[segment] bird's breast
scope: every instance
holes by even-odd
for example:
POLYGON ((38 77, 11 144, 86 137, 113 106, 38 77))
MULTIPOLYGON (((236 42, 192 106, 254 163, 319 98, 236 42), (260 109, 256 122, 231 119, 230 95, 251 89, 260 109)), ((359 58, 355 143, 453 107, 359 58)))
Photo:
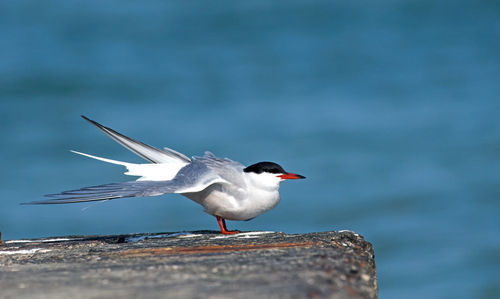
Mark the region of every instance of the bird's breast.
POLYGON ((229 220, 249 220, 273 208, 279 203, 280 198, 278 190, 254 190, 251 192, 238 188, 228 188, 222 185, 215 184, 200 192, 184 194, 185 196, 202 205, 207 213, 216 216, 220 216, 229 220))

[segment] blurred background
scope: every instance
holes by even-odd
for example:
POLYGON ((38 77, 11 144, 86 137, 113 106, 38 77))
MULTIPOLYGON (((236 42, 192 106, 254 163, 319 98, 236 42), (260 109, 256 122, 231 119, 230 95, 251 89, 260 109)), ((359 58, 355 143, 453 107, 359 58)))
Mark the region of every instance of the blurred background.
POLYGON ((81 113, 129 136, 158 147, 167 146, 189 155, 202 155, 205 149, 248 165, 265 159, 279 163, 288 170, 308 176, 306 180, 282 183, 282 201, 277 208, 249 222, 229 222, 229 229, 282 231, 292 233, 348 229, 358 232, 374 245, 381 298, 491 298, 500 296, 500 119, 500 22, 498 1, 234 1, 220 2, 190 1, 53 1, 1 1, 0 6, 0 122, 2 130, 0 224, 3 240, 67 235, 218 230, 216 220, 195 203, 178 195, 59 206, 20 206, 21 202, 43 199, 44 194, 97 184, 131 180, 122 174, 125 169, 69 153, 70 149, 133 163, 143 161, 78 117, 81 113))

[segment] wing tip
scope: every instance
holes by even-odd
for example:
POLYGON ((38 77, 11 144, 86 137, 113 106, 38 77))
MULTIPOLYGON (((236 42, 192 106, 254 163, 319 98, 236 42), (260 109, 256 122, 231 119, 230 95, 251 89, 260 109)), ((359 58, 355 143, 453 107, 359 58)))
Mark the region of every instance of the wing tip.
POLYGON ((94 125, 100 128, 105 127, 103 126, 97 122, 89 118, 82 114, 83 115, 80 115, 82 118, 94 125))
POLYGON ((24 202, 19 204, 22 205, 27 205, 25 206, 32 205, 40 205, 51 204, 51 202, 47 201, 34 201, 32 202, 24 202))
POLYGON ((39 201, 25 202, 19 204, 21 205, 44 205, 61 204, 82 203, 89 202, 102 201, 106 201, 119 198, 123 198, 120 196, 114 196, 112 197, 106 197, 84 198, 70 198, 52 199, 43 201, 39 201))

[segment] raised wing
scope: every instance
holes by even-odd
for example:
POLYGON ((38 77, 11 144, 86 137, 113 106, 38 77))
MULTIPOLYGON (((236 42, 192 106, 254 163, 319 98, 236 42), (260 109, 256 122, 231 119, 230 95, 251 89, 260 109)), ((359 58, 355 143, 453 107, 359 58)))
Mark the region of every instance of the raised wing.
POLYGON ((176 163, 180 162, 184 163, 188 163, 192 160, 182 154, 176 151, 168 148, 164 148, 164 150, 159 149, 135 140, 119 133, 110 128, 104 126, 82 115, 80 116, 98 128, 114 140, 123 146, 139 156, 153 163, 176 163))

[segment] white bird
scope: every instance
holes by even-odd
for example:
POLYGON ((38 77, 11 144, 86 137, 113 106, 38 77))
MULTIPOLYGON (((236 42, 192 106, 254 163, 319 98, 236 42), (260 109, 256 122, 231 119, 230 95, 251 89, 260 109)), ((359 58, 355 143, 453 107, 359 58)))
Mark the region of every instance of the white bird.
POLYGON ((135 181, 107 184, 66 191, 60 193, 46 195, 50 200, 31 202, 27 204, 59 204, 109 200, 117 198, 156 196, 171 193, 181 194, 203 206, 205 212, 216 217, 222 234, 232 234, 240 232, 227 230, 225 220, 249 220, 275 207, 280 202, 279 186, 282 181, 290 179, 303 179, 303 176, 285 171, 280 165, 272 162, 260 162, 246 167, 240 163, 226 158, 219 158, 207 151, 203 157, 195 157, 191 159, 183 154, 169 148, 159 149, 127 137, 82 115, 82 117, 120 144, 151 163, 143 164, 128 163, 95 156, 75 151, 71 152, 113 164, 125 166, 128 171, 124 174, 140 177, 135 181))

